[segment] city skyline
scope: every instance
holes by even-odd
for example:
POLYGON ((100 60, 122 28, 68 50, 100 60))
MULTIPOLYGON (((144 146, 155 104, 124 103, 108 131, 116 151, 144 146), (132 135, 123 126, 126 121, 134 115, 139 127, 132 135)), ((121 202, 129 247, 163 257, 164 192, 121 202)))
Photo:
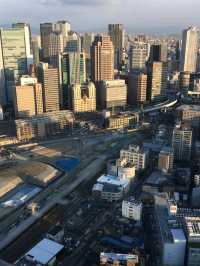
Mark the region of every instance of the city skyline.
POLYGON ((198 0, 193 0, 189 2, 178 0, 173 1, 173 5, 170 5, 168 0, 163 0, 161 4, 159 0, 150 0, 146 1, 142 0, 139 3, 134 0, 107 0, 109 1, 101 0, 34 0, 28 1, 22 0, 21 5, 15 0, 2 0, 0 4, 1 16, 0 21, 0 25, 10 24, 11 22, 25 21, 30 23, 36 32, 39 27, 39 23, 64 19, 69 20, 73 26, 73 28, 79 31, 98 31, 105 30, 108 23, 123 23, 128 32, 134 32, 139 31, 153 33, 151 32, 160 33, 160 32, 167 33, 177 33, 188 25, 200 25, 198 11, 200 7, 200 4, 198 0), (192 6, 193 8, 193 12, 188 12, 192 6), (181 8, 181 12, 177 13, 178 8, 181 8), (98 20, 99 13, 101 15, 98 20))

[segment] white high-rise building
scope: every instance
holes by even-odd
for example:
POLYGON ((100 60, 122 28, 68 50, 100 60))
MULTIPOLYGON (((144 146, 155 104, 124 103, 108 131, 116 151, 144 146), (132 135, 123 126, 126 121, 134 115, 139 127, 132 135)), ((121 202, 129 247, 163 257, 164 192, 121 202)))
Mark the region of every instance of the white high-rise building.
POLYGON ((128 199, 130 200, 124 200, 122 203, 122 216, 132 220, 139 221, 141 220, 142 212, 142 203, 137 201, 133 198, 128 199))
POLYGON ((130 69, 133 70, 144 70, 146 66, 146 61, 148 60, 150 47, 149 48, 149 44, 141 42, 136 42, 131 46, 130 51, 130 69))
POLYGON ((176 125, 176 126, 173 131, 172 142, 172 146, 174 150, 175 159, 178 160, 180 160, 189 161, 191 157, 192 141, 192 130, 189 128, 188 128, 185 126, 176 125))
POLYGON ((135 167, 137 171, 144 170, 148 166, 149 158, 149 150, 147 149, 140 148, 139 146, 135 145, 131 145, 130 144, 129 149, 125 150, 122 149, 120 152, 120 159, 124 159, 123 158, 127 160, 127 162, 132 163, 135 167))
POLYGON ((185 72, 186 71, 191 72, 195 72, 196 71, 197 63, 198 44, 198 29, 195 27, 189 27, 183 31, 182 40, 181 59, 180 66, 180 70, 185 72))

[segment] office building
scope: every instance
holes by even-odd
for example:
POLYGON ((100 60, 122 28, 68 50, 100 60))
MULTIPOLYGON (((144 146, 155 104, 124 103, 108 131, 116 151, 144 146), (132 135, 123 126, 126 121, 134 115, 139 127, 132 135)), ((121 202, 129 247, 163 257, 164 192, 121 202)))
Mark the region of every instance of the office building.
POLYGON ((57 68, 50 68, 48 64, 49 63, 40 63, 37 67, 37 74, 39 82, 42 83, 43 91, 43 99, 44 111, 46 112, 59 111, 60 109, 61 98, 60 85, 59 72, 57 68))
POLYGON ((145 70, 146 66, 146 62, 148 61, 149 53, 149 44, 141 42, 135 42, 130 48, 130 70, 132 71, 139 70, 141 71, 145 70))
POLYGON ((135 198, 131 198, 127 200, 124 200, 122 203, 122 216, 135 221, 139 222, 141 221, 142 213, 142 203, 134 199, 135 198))
POLYGON ((42 58, 45 62, 49 62, 50 64, 50 58, 51 56, 55 56, 56 52, 57 49, 58 53, 61 49, 63 51, 66 45, 67 38, 71 28, 69 22, 65 21, 59 21, 55 23, 44 23, 40 24, 41 45, 42 51, 42 58))
POLYGON ((173 149, 169 147, 165 147, 160 151, 159 156, 158 165, 158 169, 163 172, 167 173, 173 170, 174 154, 173 149))
POLYGON ((63 34, 60 32, 52 32, 49 34, 48 55, 48 60, 49 64, 53 66, 54 67, 58 67, 59 63, 59 54, 63 53, 65 44, 65 40, 63 34))
POLYGON ((108 33, 110 37, 114 47, 115 55, 115 68, 119 69, 119 68, 121 65, 123 60, 122 59, 123 50, 125 43, 124 45, 125 39, 125 32, 122 24, 109 24, 108 27, 108 33))
POLYGON ((134 266, 138 265, 139 260, 138 255, 128 254, 124 254, 106 253, 101 253, 100 256, 100 265, 109 266, 134 266))
POLYGON ((112 129, 120 129, 133 128, 138 125, 139 121, 139 117, 138 113, 130 113, 132 114, 124 113, 125 114, 121 113, 123 114, 118 114, 110 116, 111 117, 106 118, 105 125, 107 128, 112 129))
POLYGON ((25 24, 22 26, 13 25, 13 28, 7 29, 0 29, 0 81, 1 79, 0 86, 0 100, 4 104, 7 102, 12 102, 13 98, 13 93, 15 88, 16 82, 18 82, 21 75, 25 75, 28 74, 29 65, 32 63, 32 57, 30 47, 30 33, 29 26, 25 24))
POLYGON ((109 175, 119 176, 120 178, 124 179, 124 178, 129 180, 132 181, 134 180, 135 174, 135 166, 133 164, 129 163, 127 163, 126 159, 118 159, 116 160, 112 160, 108 161, 107 166, 107 171, 109 175))
POLYGON ((159 265, 166 266, 183 266, 185 262, 186 248, 187 242, 181 223, 178 222, 176 216, 176 206, 172 205, 175 209, 171 208, 171 214, 169 211, 169 204, 165 193, 160 193, 160 195, 155 195, 154 200, 156 225, 154 228, 154 232, 157 236, 158 241, 156 243, 154 248, 157 250, 158 257, 160 258, 159 265))
POLYGON ((114 78, 114 49, 110 36, 102 35, 98 35, 100 36, 96 36, 91 48, 91 53, 92 75, 92 80, 95 82, 106 80, 113 80, 114 78))
POLYGON ((168 72, 168 67, 166 62, 151 62, 153 63, 149 63, 147 69, 147 99, 150 101, 154 101, 159 100, 165 97, 166 95, 167 86, 168 72))
POLYGON ((71 97, 69 87, 74 84, 82 84, 86 82, 86 72, 85 57, 85 53, 75 53, 69 52, 71 53, 64 53, 60 55, 60 59, 59 68, 60 76, 62 91, 62 106, 69 106, 70 104, 70 99, 71 97))
POLYGON ((192 73, 192 72, 196 72, 197 62, 198 42, 198 29, 195 27, 189 27, 183 31, 182 38, 182 47, 181 52, 180 67, 180 71, 187 72, 185 71, 192 73))
POLYGON ((33 55, 33 62, 36 66, 40 61, 40 59, 41 47, 40 36, 36 36, 32 37, 31 43, 33 55))
POLYGON ((133 105, 139 105, 145 103, 147 99, 147 75, 141 72, 134 72, 136 73, 131 73, 129 74, 128 87, 128 104, 133 105))
POLYGON ((167 43, 163 43, 165 42, 158 44, 152 44, 150 48, 150 59, 149 57, 150 62, 167 62, 168 50, 167 43))
POLYGON ((181 92, 186 93, 188 92, 190 85, 190 72, 186 71, 187 72, 180 72, 179 79, 179 88, 181 92))
POLYGON ((200 217, 185 217, 185 231, 187 239, 187 266, 195 266, 200 265, 200 217))
POLYGON ((122 178, 115 176, 107 175, 103 175, 97 179, 97 183, 94 185, 92 190, 94 197, 99 198, 100 198, 109 202, 119 201, 123 196, 125 194, 129 191, 130 185, 130 180, 128 179, 122 178))
POLYGON ((59 135, 69 133, 73 126, 74 121, 74 117, 73 113, 67 110, 62 111, 45 113, 40 115, 38 115, 28 118, 15 120, 16 136, 18 141, 21 142, 25 142, 29 141, 33 139, 37 140, 49 138, 50 137, 59 135))
POLYGON ((78 33, 71 31, 70 31, 66 42, 66 46, 64 50, 67 53, 80 53, 82 51, 81 44, 81 39, 78 33))
POLYGON ((75 84, 71 86, 71 96, 72 108, 73 112, 77 113, 86 112, 92 112, 96 111, 96 88, 94 84, 95 83, 90 82, 89 83, 83 84, 75 84))
POLYGON ((189 161, 191 157, 192 141, 192 132, 191 128, 187 127, 184 125, 176 125, 173 131, 172 142, 172 147, 174 151, 174 156, 175 160, 178 160, 189 161))
POLYGON ((200 126, 200 106, 198 105, 181 105, 176 109, 177 117, 179 120, 180 121, 189 123, 191 126, 198 127, 200 126))
POLYGON ((122 159, 126 159, 126 160, 134 165, 135 165, 137 171, 140 171, 146 169, 149 163, 149 150, 144 148, 140 148, 139 146, 135 145, 130 145, 128 149, 127 150, 123 149, 120 152, 120 158, 122 159))
POLYGON ((33 78, 29 76, 22 76, 20 80, 20 84, 15 87, 15 98, 14 102, 15 116, 18 118, 22 118, 36 115, 44 113, 43 112, 43 103, 42 90, 42 86, 39 82, 38 84, 37 78, 33 78))
POLYGON ((91 57, 91 47, 94 40, 94 33, 85 33, 83 36, 82 41, 83 39, 82 44, 83 50, 85 53, 86 59, 90 59, 91 57))
POLYGON ((112 80, 110 81, 103 81, 101 82, 99 87, 100 101, 101 108, 105 108, 105 109, 109 108, 122 107, 126 105, 127 101, 127 85, 126 85, 124 80, 112 80))

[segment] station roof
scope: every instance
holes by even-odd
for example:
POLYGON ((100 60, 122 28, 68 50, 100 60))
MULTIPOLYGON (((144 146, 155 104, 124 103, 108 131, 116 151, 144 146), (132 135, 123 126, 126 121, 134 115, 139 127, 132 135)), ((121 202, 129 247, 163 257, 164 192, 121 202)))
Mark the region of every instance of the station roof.
POLYGON ((34 260, 43 265, 45 265, 55 257, 64 247, 64 246, 53 241, 48 239, 44 239, 41 241, 29 251, 26 255, 32 257, 34 260))

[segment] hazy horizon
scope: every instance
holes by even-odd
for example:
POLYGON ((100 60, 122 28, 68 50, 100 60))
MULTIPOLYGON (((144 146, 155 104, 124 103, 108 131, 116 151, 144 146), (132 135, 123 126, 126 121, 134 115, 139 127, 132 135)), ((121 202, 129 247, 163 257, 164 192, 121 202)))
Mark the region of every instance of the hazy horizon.
POLYGON ((20 6, 18 0, 0 0, 0 25, 11 25, 13 22, 24 21, 29 22, 34 29, 38 29, 41 22, 45 22, 61 20, 68 20, 72 25, 72 30, 83 31, 93 31, 106 30, 109 23, 123 23, 128 32, 161 33, 179 33, 184 28, 190 25, 195 25, 199 26, 199 17, 200 1, 196 0, 185 1, 177 0, 172 1, 168 0, 95 0, 20 0, 20 6))

